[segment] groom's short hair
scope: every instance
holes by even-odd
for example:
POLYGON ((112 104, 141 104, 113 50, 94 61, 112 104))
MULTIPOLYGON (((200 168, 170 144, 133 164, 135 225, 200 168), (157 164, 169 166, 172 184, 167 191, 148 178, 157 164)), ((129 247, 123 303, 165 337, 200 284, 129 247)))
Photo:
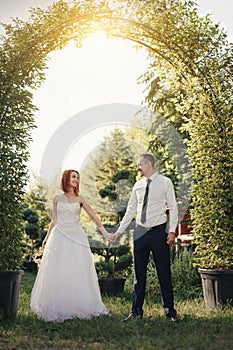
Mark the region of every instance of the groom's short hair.
POLYGON ((145 153, 145 154, 140 155, 140 158, 142 158, 151 163, 154 168, 155 160, 155 159, 153 155, 145 153))

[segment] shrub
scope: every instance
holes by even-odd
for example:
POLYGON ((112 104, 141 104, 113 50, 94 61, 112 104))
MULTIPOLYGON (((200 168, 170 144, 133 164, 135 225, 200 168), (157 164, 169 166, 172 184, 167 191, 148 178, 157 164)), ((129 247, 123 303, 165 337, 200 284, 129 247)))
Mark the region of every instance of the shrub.
MULTIPOLYGON (((175 298, 179 300, 192 299, 196 297, 199 297, 202 292, 200 278, 197 267, 195 267, 194 262, 194 256, 193 252, 188 251, 184 251, 179 254, 174 255, 176 256, 171 260, 171 269, 173 285, 174 293, 175 298)), ((146 291, 149 296, 154 295, 160 295, 160 287, 152 255, 151 255, 149 259, 147 274, 147 280, 146 291)))

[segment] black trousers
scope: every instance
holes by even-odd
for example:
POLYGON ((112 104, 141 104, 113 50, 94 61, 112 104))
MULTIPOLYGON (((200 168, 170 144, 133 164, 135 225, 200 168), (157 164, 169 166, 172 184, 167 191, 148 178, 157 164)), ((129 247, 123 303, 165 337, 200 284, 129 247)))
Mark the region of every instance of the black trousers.
POLYGON ((166 316, 176 316, 176 311, 174 308, 174 301, 172 284, 171 280, 170 259, 170 251, 169 246, 166 242, 167 240, 166 223, 159 225, 152 228, 141 237, 134 241, 134 261, 135 277, 132 308, 132 313, 137 314, 143 314, 143 306, 145 295, 146 282, 147 268, 150 252, 152 252, 160 285, 162 297, 162 302, 166 316))

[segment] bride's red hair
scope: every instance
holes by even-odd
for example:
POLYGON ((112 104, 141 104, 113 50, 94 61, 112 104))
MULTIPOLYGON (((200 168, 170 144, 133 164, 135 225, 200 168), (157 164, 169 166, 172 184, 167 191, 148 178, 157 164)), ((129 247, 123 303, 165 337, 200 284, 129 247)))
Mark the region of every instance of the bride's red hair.
MULTIPOLYGON (((61 188, 65 193, 69 192, 70 184, 70 176, 72 172, 73 172, 77 173, 78 177, 78 181, 80 179, 80 175, 78 171, 74 170, 66 170, 62 173, 61 182, 61 188)), ((74 188, 74 191, 77 196, 79 195, 79 184, 78 182, 77 187, 74 188)))

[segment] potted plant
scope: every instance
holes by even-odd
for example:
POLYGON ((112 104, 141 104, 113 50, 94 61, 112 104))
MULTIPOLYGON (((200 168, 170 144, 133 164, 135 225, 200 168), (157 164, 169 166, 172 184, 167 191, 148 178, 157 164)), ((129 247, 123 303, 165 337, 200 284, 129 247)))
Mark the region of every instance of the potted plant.
POLYGON ((0 296, 0 311, 1 317, 5 320, 13 320, 16 315, 18 305, 19 291, 21 279, 23 273, 22 268, 23 255, 22 246, 23 230, 24 232, 22 216, 24 191, 28 181, 28 177, 27 162, 29 157, 28 146, 31 140, 30 132, 34 125, 34 121, 33 117, 35 109, 32 103, 32 93, 28 88, 31 82, 27 78, 28 71, 22 69, 20 63, 19 53, 20 49, 15 48, 13 42, 15 39, 13 28, 8 28, 8 35, 1 40, 0 65, 1 69, 0 90, 1 99, 0 112, 1 117, 0 130, 1 137, 0 192, 0 296), (15 71, 14 76, 17 81, 12 84, 12 70, 14 66, 15 71), (21 77, 17 78, 21 69, 21 77))
POLYGON ((8 321, 14 320, 17 312, 21 279, 23 272, 21 269, 22 263, 22 249, 21 242, 23 229, 20 225, 19 219, 20 215, 18 213, 17 218, 14 212, 15 204, 13 204, 11 208, 14 206, 12 216, 15 217, 15 222, 13 222, 12 217, 2 216, 6 213, 7 209, 3 212, 1 212, 1 219, 2 224, 0 230, 1 230, 0 251, 0 318, 8 321))
MULTIPOLYGON (((101 292, 110 295, 116 295, 119 293, 123 292, 126 278, 132 271, 132 256, 129 243, 129 228, 127 233, 118 244, 116 247, 110 244, 106 245, 100 241, 92 241, 92 250, 95 255, 99 256, 99 259, 96 263, 96 268, 98 275, 100 288, 101 292)), ((135 173, 126 169, 115 172, 111 179, 111 183, 106 185, 106 186, 98 191, 102 199, 107 197, 110 202, 115 202, 116 203, 119 198, 119 191, 118 187, 122 185, 121 181, 128 180, 132 183, 135 179, 135 173)), ((108 232, 116 232, 119 223, 124 215, 126 208, 125 202, 123 205, 118 203, 115 207, 115 223, 106 223, 104 226, 108 232)), ((113 217, 111 214, 109 218, 113 217)))
MULTIPOLYGON (((196 233, 196 258, 199 268, 198 270, 200 274, 202 283, 203 292, 205 303, 208 308, 212 309, 229 304, 229 305, 233 306, 233 237, 232 224, 224 227, 223 221, 227 221, 225 217, 221 221, 221 217, 214 222, 211 218, 212 210, 209 217, 209 214, 204 222, 206 222, 206 228, 204 224, 202 230, 196 233), (211 228, 207 222, 207 220, 211 220, 212 224, 211 228)), ((219 207, 217 203, 215 207, 219 207)), ((198 223, 195 224, 198 228, 198 223)), ((230 219, 230 213, 228 217, 230 219)))
MULTIPOLYGON (((126 278, 131 272, 132 268, 132 255, 130 249, 130 244, 125 244, 116 246, 112 246, 109 244, 106 246, 99 244, 99 241, 92 241, 92 252, 100 258, 95 264, 97 273, 99 278, 98 279, 101 293, 111 295, 116 295, 123 292, 126 278)), ((110 228, 105 225, 106 230, 110 228)))
POLYGON ((14 320, 18 308, 19 292, 22 274, 23 274, 23 270, 20 269, 21 265, 22 251, 17 248, 19 247, 20 235, 15 235, 14 238, 11 233, 1 238, 0 261, 0 319, 9 321, 14 320))
POLYGON ((206 306, 212 309, 225 304, 233 305, 233 179, 233 134, 232 111, 232 72, 232 52, 226 46, 223 50, 223 41, 217 38, 213 38, 214 44, 218 49, 208 68, 208 73, 211 78, 209 82, 202 83, 206 92, 197 94, 195 103, 193 103, 191 120, 188 124, 188 130, 190 134, 189 153, 192 161, 194 178, 191 213, 193 232, 195 236, 196 251, 196 259, 202 281, 203 291, 206 306))
MULTIPOLYGON (((196 250, 196 258, 202 282, 204 298, 207 307, 212 309, 222 305, 228 304, 233 305, 233 222, 232 218, 233 212, 233 161, 232 157, 233 143, 233 136, 232 113, 226 106, 228 106, 227 75, 224 81, 223 91, 218 93, 212 109, 207 109, 204 101, 202 108, 201 115, 196 117, 195 122, 189 124, 189 130, 191 137, 189 152, 192 158, 194 177, 192 209, 191 208, 192 225, 195 238, 196 250)), ((226 58, 222 57, 219 62, 226 62, 226 58)), ((217 87, 222 82, 214 81, 217 87)))
POLYGON ((1 183, 0 196, 1 200, 0 221, 0 238, 1 236, 0 245, 0 318, 9 321, 14 320, 17 312, 21 279, 23 274, 22 266, 23 258, 22 239, 24 230, 22 217, 23 197, 23 188, 25 185, 25 169, 24 164, 20 164, 22 160, 20 152, 12 152, 9 150, 10 146, 8 147, 2 147, 1 170, 1 183), (17 169, 9 167, 7 163, 12 163, 16 162, 20 168, 17 169))

